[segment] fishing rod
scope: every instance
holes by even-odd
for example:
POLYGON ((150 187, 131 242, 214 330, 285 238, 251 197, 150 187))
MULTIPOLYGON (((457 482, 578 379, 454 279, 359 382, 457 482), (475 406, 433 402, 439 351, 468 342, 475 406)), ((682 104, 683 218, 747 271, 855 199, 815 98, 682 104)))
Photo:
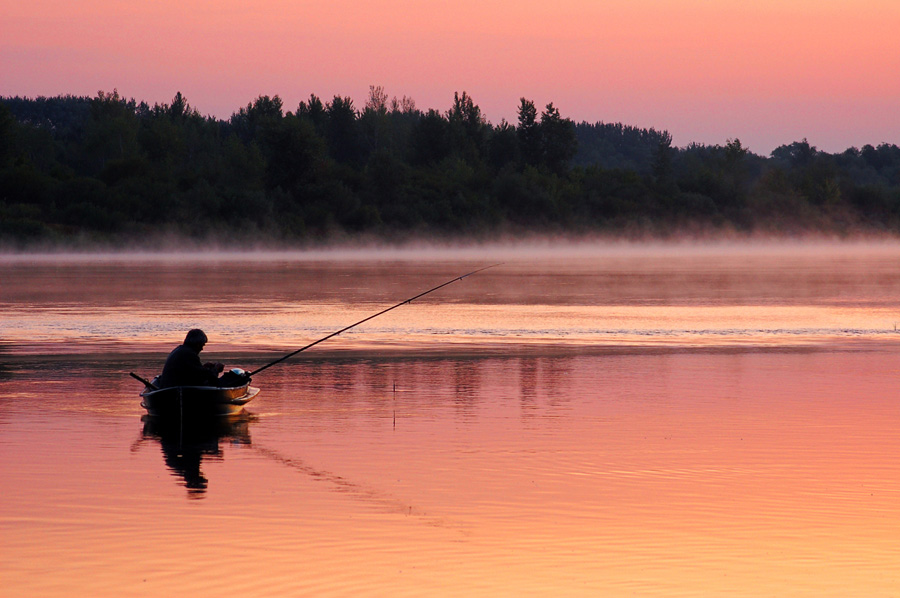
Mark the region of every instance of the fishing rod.
POLYGON ((448 281, 385 309, 313 342, 284 356, 261 367, 247 374, 247 376, 252 376, 295 355, 344 332, 401 306, 410 303, 415 300, 455 282, 482 271, 501 265, 498 263, 478 269, 448 281))
POLYGON ((130 376, 141 382, 148 388, 155 390, 159 390, 159 387, 152 383, 151 381, 147 380, 133 372, 129 372, 130 376))

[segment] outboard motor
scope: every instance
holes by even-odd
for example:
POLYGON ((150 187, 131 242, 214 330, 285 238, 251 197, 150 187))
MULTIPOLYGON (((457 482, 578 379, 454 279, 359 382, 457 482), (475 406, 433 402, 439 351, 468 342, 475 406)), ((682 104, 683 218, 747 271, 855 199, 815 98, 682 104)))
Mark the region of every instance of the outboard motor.
POLYGON ((222 375, 219 380, 219 386, 224 387, 233 387, 242 386, 249 383, 251 379, 245 370, 238 368, 233 368, 222 375))

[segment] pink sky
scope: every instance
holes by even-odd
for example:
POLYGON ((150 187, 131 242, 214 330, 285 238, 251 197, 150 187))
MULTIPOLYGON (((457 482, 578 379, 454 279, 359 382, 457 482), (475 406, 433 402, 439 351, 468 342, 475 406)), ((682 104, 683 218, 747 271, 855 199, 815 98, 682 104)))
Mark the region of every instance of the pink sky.
POLYGON ((178 90, 202 113, 226 118, 261 94, 281 96, 290 111, 313 92, 327 101, 335 95, 350 96, 361 107, 370 85, 382 85, 390 96, 411 96, 420 108, 448 109, 455 91, 467 90, 491 122, 514 121, 519 97, 526 96, 541 106, 552 100, 565 117, 670 130, 677 146, 695 142, 718 144, 737 137, 754 152, 766 154, 776 146, 805 138, 824 151, 838 151, 863 144, 900 143, 900 3, 895 0, 562 0, 407 0, 306 2, 285 0, 77 0, 0 0, 0 95, 92 95, 117 88, 122 95, 150 102, 169 102, 178 90))

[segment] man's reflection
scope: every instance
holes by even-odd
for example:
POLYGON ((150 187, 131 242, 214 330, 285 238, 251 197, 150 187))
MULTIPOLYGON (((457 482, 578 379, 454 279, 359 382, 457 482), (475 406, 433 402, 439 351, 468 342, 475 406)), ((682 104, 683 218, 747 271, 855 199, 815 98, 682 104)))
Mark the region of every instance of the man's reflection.
POLYGON ((243 413, 232 418, 220 418, 182 424, 182 422, 146 416, 142 418, 143 423, 142 440, 158 440, 162 449, 167 468, 177 477, 182 478, 191 498, 199 498, 203 496, 208 486, 208 479, 202 474, 201 465, 203 458, 221 460, 223 455, 219 440, 227 439, 234 444, 250 445, 249 424, 253 417, 249 414, 243 413))

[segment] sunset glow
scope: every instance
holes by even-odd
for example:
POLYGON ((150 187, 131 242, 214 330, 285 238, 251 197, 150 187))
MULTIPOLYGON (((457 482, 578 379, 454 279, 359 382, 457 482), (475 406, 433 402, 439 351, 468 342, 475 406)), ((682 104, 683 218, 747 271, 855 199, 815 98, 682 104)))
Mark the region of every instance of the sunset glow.
POLYGON ((514 119, 519 97, 526 96, 540 105, 553 101, 572 120, 616 122, 671 131, 678 146, 693 142, 720 144, 737 136, 755 152, 766 154, 776 146, 804 138, 825 151, 900 140, 900 124, 894 115, 900 100, 900 83, 894 75, 900 66, 900 4, 880 0, 859 4, 849 0, 762 2, 688 0, 596 2, 585 0, 495 2, 387 0, 378 4, 347 0, 319 3, 266 0, 255 3, 198 0, 131 3, 96 0, 75 3, 41 0, 26 3, 3 0, 0 30, 0 95, 90 95, 117 88, 122 95, 150 102, 168 102, 180 90, 200 112, 226 118, 261 94, 280 95, 290 110, 313 92, 326 100, 335 95, 350 96, 361 107, 370 85, 383 85, 389 95, 413 97, 420 109, 448 109, 454 91, 468 90, 492 123, 514 119))

